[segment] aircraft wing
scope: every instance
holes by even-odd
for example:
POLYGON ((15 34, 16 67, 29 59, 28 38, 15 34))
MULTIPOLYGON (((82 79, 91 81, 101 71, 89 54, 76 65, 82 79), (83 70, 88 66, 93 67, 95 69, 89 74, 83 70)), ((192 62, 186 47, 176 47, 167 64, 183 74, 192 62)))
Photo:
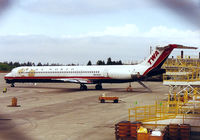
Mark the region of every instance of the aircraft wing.
POLYGON ((70 83, 78 83, 81 84, 79 83, 88 84, 93 83, 91 81, 87 79, 75 78, 70 78, 66 79, 53 79, 51 80, 56 80, 70 83))

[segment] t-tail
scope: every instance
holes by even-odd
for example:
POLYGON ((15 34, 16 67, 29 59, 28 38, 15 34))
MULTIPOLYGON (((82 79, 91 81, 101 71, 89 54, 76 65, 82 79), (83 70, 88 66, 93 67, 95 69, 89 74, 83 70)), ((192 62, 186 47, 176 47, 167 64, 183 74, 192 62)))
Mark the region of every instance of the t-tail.
POLYGON ((169 55, 170 55, 174 48, 175 49, 197 49, 197 47, 191 47, 175 44, 170 44, 164 47, 156 47, 156 48, 147 59, 144 60, 141 64, 146 66, 146 69, 142 76, 150 76, 160 74, 165 72, 165 70, 160 68, 162 67, 162 66, 167 59, 169 55))

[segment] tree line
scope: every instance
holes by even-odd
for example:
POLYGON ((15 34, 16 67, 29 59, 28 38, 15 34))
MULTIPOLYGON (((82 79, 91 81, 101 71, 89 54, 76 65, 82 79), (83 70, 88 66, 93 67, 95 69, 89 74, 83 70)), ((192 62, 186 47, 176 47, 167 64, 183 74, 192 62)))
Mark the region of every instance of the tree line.
MULTIPOLYGON (((103 60, 98 60, 96 63, 96 65, 123 65, 122 61, 121 60, 117 61, 111 61, 113 60, 109 57, 107 60, 107 62, 106 62, 103 60)), ((92 65, 91 61, 89 60, 90 61, 86 64, 88 65, 92 65)))
POLYGON ((48 64, 50 63, 43 64, 40 62, 36 64, 32 62, 26 62, 22 63, 16 62, 0 62, 0 71, 11 71, 13 68, 23 66, 63 66, 63 64, 56 63, 48 64))
MULTIPOLYGON (((13 68, 23 66, 74 66, 79 64, 65 64, 67 65, 57 63, 53 63, 51 64, 47 63, 43 64, 40 62, 36 64, 37 63, 29 62, 20 63, 18 62, 0 62, 0 71, 11 71, 13 68)), ((106 62, 103 60, 98 60, 95 65, 122 65, 122 61, 121 60, 117 61, 111 61, 113 60, 109 57, 107 60, 107 62, 106 62)), ((88 65, 93 65, 90 60, 87 64, 88 65)))

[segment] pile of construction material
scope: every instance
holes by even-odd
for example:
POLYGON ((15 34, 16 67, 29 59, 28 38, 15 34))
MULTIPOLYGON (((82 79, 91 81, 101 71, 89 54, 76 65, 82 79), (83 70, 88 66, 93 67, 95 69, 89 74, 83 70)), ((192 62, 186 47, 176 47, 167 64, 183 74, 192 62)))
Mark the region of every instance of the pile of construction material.
POLYGON ((116 140, 190 140, 190 133, 191 129, 189 124, 170 124, 165 127, 162 131, 158 129, 152 129, 143 127, 143 125, 142 123, 137 121, 133 122, 127 121, 122 121, 116 124, 115 125, 115 136, 116 140))
POLYGON ((147 140, 164 140, 164 135, 165 133, 163 131, 157 130, 148 129, 143 127, 141 122, 136 121, 134 122, 126 121, 122 121, 116 124, 115 125, 115 136, 116 140, 147 140))
POLYGON ((174 124, 169 124, 171 125, 167 125, 165 129, 165 135, 166 139, 171 140, 190 140, 190 133, 191 129, 189 124, 180 124, 182 125, 174 124))

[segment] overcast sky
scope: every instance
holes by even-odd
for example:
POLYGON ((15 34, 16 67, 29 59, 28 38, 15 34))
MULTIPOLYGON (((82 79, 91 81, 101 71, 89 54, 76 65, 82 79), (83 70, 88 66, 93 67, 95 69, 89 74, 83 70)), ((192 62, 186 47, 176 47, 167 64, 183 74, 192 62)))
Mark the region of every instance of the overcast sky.
MULTIPOLYGON (((37 63, 39 62, 46 63, 57 63, 68 64, 72 63, 84 65, 90 60, 94 63, 98 60, 106 60, 109 56, 114 60, 122 60, 123 62, 140 61, 149 55, 149 47, 161 46, 169 44, 179 44, 200 47, 200 26, 199 22, 200 16, 200 4, 199 0, 191 0, 188 7, 175 3, 172 7, 170 4, 160 2, 161 0, 80 0, 8 0, 4 3, 0 1, 0 28, 0 62, 5 61, 14 61, 25 62, 29 61, 37 63), (182 10, 181 7, 185 8, 186 10, 182 10), (191 13, 186 11, 192 11, 191 13)), ((193 51, 184 52, 189 55, 198 55, 199 50, 193 51)), ((175 50, 173 55, 179 54, 180 51, 175 50)), ((166 2, 171 0, 162 0, 166 2)), ((184 1, 190 1, 188 0, 181 0, 184 1)))

